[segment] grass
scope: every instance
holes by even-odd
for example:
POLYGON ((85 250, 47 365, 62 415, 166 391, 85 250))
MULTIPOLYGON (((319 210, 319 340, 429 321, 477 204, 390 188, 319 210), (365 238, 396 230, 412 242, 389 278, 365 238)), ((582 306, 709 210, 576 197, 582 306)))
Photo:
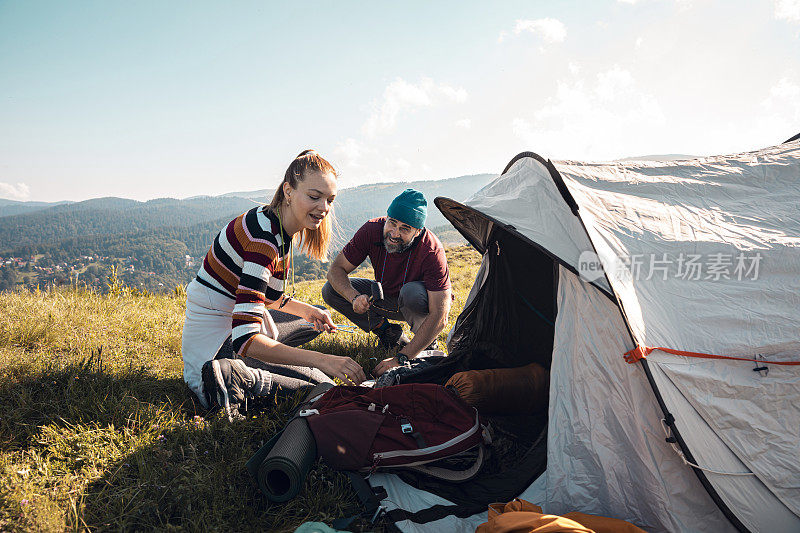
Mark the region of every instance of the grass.
MULTIPOLYGON (((0 452, 0 531, 104 531, 109 530, 292 531, 305 520, 329 522, 356 511, 356 499, 344 476, 317 462, 299 496, 286 504, 269 506, 259 491, 252 486, 244 466, 249 457, 285 423, 298 398, 286 398, 234 422, 205 412, 183 383, 180 347, 186 294, 178 288, 173 295, 146 295, 117 284, 108 295, 76 289, 0 293, 0 452)), ((360 332, 323 335, 307 346, 322 352, 352 356, 369 372, 385 355, 366 334, 360 332)), ((450 314, 451 326, 461 309, 480 261, 479 255, 465 246, 447 250, 456 301, 450 314)), ((297 284, 297 298, 320 304, 322 280, 297 284)), ((345 323, 344 317, 334 313, 336 323, 345 323)), ((369 270, 356 273, 368 277, 369 270)))

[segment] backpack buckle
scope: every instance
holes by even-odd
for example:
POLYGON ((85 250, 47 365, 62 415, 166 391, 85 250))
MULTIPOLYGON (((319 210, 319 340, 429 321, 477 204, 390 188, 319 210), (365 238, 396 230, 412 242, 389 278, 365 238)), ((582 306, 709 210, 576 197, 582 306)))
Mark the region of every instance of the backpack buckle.
POLYGON ((401 424, 401 429, 402 433, 406 434, 410 434, 414 431, 411 423, 406 419, 402 419, 400 420, 401 424))
POLYGON ((385 512, 386 514, 386 508, 382 506, 378 506, 378 507, 370 520, 371 524, 375 524, 376 520, 381 517, 385 512))

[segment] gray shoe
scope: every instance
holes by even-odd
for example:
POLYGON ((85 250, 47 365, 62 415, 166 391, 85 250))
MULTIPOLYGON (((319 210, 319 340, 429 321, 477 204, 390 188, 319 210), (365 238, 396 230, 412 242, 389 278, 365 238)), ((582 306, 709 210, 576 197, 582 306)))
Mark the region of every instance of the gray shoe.
POLYGON ((226 414, 231 422, 240 409, 247 410, 247 399, 270 394, 272 386, 272 374, 264 370, 248 367, 242 360, 222 358, 206 362, 203 366, 201 371, 205 397, 211 409, 224 408, 226 414))

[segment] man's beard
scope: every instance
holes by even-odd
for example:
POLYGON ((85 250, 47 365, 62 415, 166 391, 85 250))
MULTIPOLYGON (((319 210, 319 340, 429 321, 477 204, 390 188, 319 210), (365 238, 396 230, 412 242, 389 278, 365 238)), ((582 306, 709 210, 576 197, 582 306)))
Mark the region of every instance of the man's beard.
POLYGON ((389 253, 401 253, 409 249, 413 243, 413 239, 406 244, 402 239, 400 243, 391 242, 389 237, 385 233, 383 241, 385 248, 389 253))

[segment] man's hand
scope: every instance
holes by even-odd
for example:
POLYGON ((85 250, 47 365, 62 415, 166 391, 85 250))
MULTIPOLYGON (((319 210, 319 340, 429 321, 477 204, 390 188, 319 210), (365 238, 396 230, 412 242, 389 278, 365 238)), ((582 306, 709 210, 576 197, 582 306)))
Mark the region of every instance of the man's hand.
POLYGON ((368 297, 364 294, 360 294, 360 295, 353 299, 352 304, 353 309, 357 314, 361 314, 365 313, 368 309, 370 305, 368 297))
POLYGON ((400 364, 397 359, 397 357, 392 357, 385 359, 377 364, 372 373, 376 377, 380 376, 387 371, 400 366, 400 364))
POLYGON ((365 374, 361 366, 349 357, 322 354, 322 357, 318 364, 318 368, 330 377, 338 379, 348 385, 358 385, 366 379, 365 374))

